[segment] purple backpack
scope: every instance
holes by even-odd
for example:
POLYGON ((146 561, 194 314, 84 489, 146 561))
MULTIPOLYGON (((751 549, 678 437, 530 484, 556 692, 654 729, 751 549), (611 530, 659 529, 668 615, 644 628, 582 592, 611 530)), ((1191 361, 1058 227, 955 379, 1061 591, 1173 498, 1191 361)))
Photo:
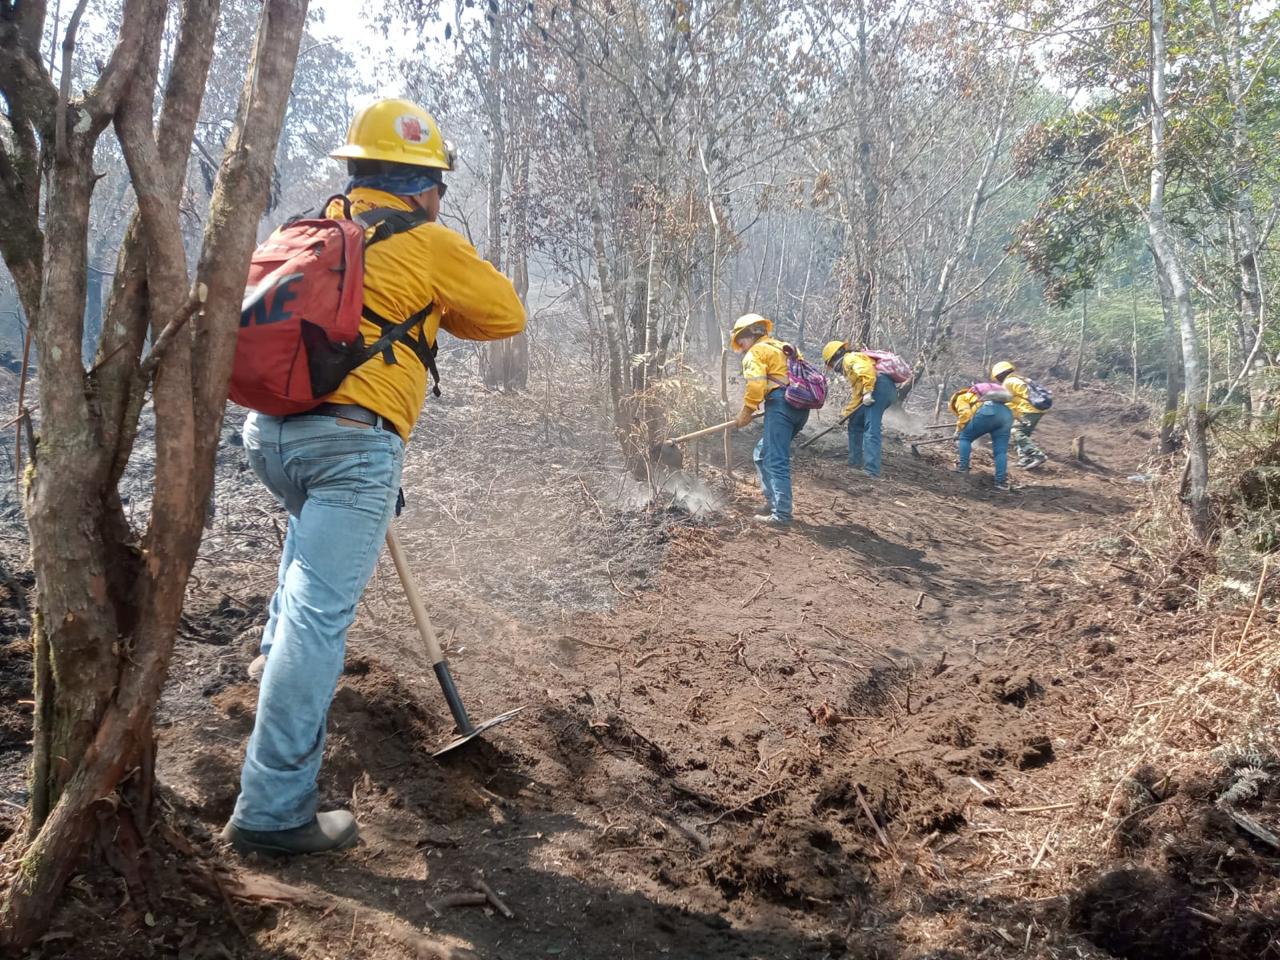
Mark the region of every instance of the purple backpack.
POLYGON ((827 389, 827 381, 823 371, 803 359, 795 348, 788 344, 783 344, 782 348, 787 361, 788 373, 788 381, 784 396, 787 403, 799 409, 819 409, 824 405, 827 389))

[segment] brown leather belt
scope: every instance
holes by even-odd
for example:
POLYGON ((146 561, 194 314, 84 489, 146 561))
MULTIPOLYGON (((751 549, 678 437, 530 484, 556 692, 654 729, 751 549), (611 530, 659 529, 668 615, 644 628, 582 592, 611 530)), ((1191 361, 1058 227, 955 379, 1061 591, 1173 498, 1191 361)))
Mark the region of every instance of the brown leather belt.
POLYGON ((345 419, 387 430, 399 436, 399 432, 393 423, 385 417, 360 405, 353 404, 323 403, 304 412, 288 416, 284 419, 308 416, 324 416, 345 419))

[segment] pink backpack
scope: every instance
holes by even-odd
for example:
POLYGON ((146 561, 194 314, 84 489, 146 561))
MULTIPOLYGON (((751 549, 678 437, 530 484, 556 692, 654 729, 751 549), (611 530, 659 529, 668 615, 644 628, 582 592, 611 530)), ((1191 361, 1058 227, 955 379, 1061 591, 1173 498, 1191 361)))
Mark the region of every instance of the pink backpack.
POLYGON ((823 371, 802 358, 798 351, 792 345, 783 343, 782 350, 787 362, 788 378, 784 394, 784 398, 789 405, 801 409, 819 409, 824 405, 827 389, 827 381, 823 371))
POLYGON ((990 382, 975 382, 970 389, 983 400, 1003 404, 1007 404, 1013 397, 1004 386, 998 383, 990 382))
POLYGON ((886 351, 868 350, 859 351, 873 359, 877 373, 886 375, 897 384, 902 384, 912 380, 913 372, 909 364, 896 354, 886 351))

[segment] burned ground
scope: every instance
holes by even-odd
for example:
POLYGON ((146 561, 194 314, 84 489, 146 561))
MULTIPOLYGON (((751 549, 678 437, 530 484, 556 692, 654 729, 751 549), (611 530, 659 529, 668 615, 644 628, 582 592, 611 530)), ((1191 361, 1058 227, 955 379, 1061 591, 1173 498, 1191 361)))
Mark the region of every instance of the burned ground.
MULTIPOLYGON (((797 457, 797 525, 781 533, 752 526, 752 486, 703 473, 728 506, 717 514, 626 510, 630 494, 611 467, 611 441, 581 406, 554 410, 453 382, 446 403, 430 406, 405 468, 409 510, 397 523, 473 716, 526 709, 466 753, 438 762, 429 755, 452 728, 389 562, 384 559, 362 604, 333 710, 322 785, 325 801, 355 809, 364 827, 362 846, 344 857, 250 866, 259 895, 268 881, 287 884, 268 906, 231 895, 237 930, 217 890, 162 897, 142 931, 105 935, 94 914, 143 912, 93 877, 72 890, 61 928, 79 937, 42 945, 41 957, 189 956, 378 958, 422 956, 767 958, 1122 957, 1259 957, 1274 949, 1277 856, 1217 814, 1215 771, 1132 771, 1134 808, 1113 809, 1112 787, 1090 778, 1168 669, 1204 655, 1196 640, 1214 625, 1229 633, 1237 615, 1196 613, 1172 583, 1165 595, 1145 588, 1139 560, 1098 548, 1127 530, 1145 487, 1130 481, 1146 451, 1143 412, 1109 393, 1063 394, 1041 433, 1055 460, 1010 496, 992 491, 983 453, 971 479, 951 474, 938 446, 918 458, 890 442, 883 481, 869 484, 844 466, 839 432, 797 457), (470 889, 479 870, 516 913, 515 920, 475 907, 432 908, 450 893, 470 889), (1087 434, 1090 464, 1066 461, 1070 438, 1087 434), (1080 838, 1111 837, 1105 850, 1080 838)), ((181 839, 210 858, 236 862, 214 837, 230 810, 257 691, 243 676, 273 583, 282 517, 242 468, 230 441, 161 717, 159 770, 181 839)), ((6 599, 5 669, 22 684, 20 591, 6 599)), ((0 756, 25 737, 23 713, 0 713, 0 756)), ((1280 797, 1264 787, 1246 806, 1265 821, 1280 797)), ((10 762, 0 783, 11 803, 23 799, 10 762)), ((186 856, 164 868, 190 891, 186 856)), ((1261 635, 1274 634, 1274 611, 1265 609, 1261 635)), ((740 482, 750 448, 738 447, 740 482)))

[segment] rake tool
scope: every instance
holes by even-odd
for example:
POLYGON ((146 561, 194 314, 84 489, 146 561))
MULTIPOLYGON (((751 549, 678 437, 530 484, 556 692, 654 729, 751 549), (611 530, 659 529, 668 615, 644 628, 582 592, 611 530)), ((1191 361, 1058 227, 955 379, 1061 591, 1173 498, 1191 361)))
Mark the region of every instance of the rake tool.
POLYGON ((491 728, 513 718, 525 708, 519 707, 496 716, 477 725, 471 722, 453 680, 448 665, 409 568, 397 535, 392 527, 387 528, 386 543, 438 681, 455 722, 459 735, 431 755, 437 757, 461 747, 491 728))

